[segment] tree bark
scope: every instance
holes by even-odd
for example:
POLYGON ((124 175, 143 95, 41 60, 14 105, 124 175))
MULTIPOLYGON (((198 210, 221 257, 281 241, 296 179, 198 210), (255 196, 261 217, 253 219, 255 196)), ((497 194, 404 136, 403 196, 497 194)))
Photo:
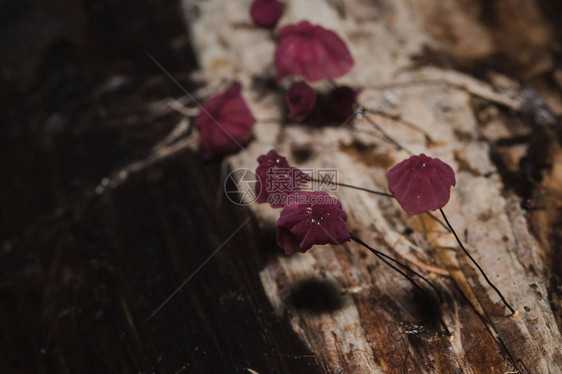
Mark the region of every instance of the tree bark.
MULTIPOLYGON (((409 216, 391 199, 343 188, 333 192, 342 202, 352 231, 377 248, 427 272, 446 296, 441 312, 452 336, 443 335, 437 322, 423 313, 425 303, 408 282, 354 244, 350 244, 351 256, 340 246, 317 246, 307 253, 286 257, 271 243, 269 248, 279 253, 259 271, 262 286, 277 316, 288 319, 295 334, 317 357, 325 371, 348 373, 441 372, 486 373, 526 372, 545 373, 562 371, 562 338, 549 298, 549 272, 540 256, 541 248, 530 232, 520 198, 508 190, 492 158, 494 140, 516 135, 502 114, 506 109, 526 116, 525 101, 518 89, 500 92, 489 84, 444 67, 416 67, 411 58, 422 55, 425 47, 450 51, 449 55, 472 62, 498 52, 497 42, 491 33, 492 27, 483 26, 463 9, 462 2, 448 1, 429 7, 422 2, 402 1, 288 1, 280 26, 306 19, 335 31, 346 41, 356 62, 353 71, 336 82, 361 89, 359 103, 369 111, 381 111, 394 116, 372 116, 386 132, 414 154, 423 153, 442 159, 456 169, 457 183, 445 211, 470 252, 518 312, 511 317, 497 296, 463 254, 450 233, 423 215, 409 216), (464 20, 466 28, 459 31, 463 38, 455 44, 443 42, 442 30, 456 19, 464 20), (416 124, 431 136, 431 142, 396 118, 416 124), (462 56, 461 50, 476 43, 480 49, 462 56), (487 107, 486 121, 480 113, 483 102, 487 107)), ((258 120, 254 141, 243 151, 227 159, 231 168, 255 169, 257 156, 273 148, 288 156, 293 165, 305 168, 336 168, 338 181, 377 190, 386 190, 385 170, 409 155, 368 132, 373 129, 367 121, 355 118, 355 125, 309 126, 288 121, 284 108, 282 89, 268 83, 274 79, 274 39, 268 31, 253 27, 248 16, 249 1, 228 2, 184 0, 184 8, 193 44, 205 78, 215 87, 235 79, 244 83, 244 95, 258 120)), ((263 230, 272 234, 279 211, 265 206, 250 206, 263 230)), ((548 31, 534 22, 535 46, 548 38, 548 31)), ((518 48, 529 45, 528 38, 520 38, 518 48)), ((536 3, 526 1, 531 12, 536 11, 536 3)))

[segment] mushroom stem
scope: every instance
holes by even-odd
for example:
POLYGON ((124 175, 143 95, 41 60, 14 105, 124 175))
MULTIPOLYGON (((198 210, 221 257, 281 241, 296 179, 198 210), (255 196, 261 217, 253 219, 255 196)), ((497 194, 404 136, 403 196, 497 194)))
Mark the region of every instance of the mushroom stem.
POLYGON ((429 216, 432 219, 437 222, 448 231, 451 232, 452 232, 450 228, 437 217, 430 212, 431 211, 426 211, 425 214, 429 216))
POLYGON ((438 297, 440 302, 443 303, 444 300, 441 293, 439 291, 429 280, 408 266, 376 249, 371 247, 364 242, 353 234, 350 232, 350 238, 355 241, 369 250, 373 253, 389 266, 405 276, 411 282, 423 292, 425 293, 425 290, 419 288, 419 285, 412 280, 411 280, 409 276, 405 274, 400 270, 395 268, 392 264, 389 264, 386 260, 392 261, 399 266, 407 270, 420 278, 430 286, 434 290, 438 297))
MULTIPOLYGON (((431 299, 432 297, 428 292, 417 283, 408 274, 401 270, 390 262, 391 261, 415 275, 422 279, 425 282, 434 290, 442 304, 443 298, 441 294, 437 288, 426 278, 412 269, 408 266, 389 256, 381 252, 370 246, 360 239, 354 235, 355 234, 350 233, 350 237, 351 239, 367 249, 380 259, 384 263, 391 268, 406 278, 410 283, 427 297, 431 299)), ((445 323, 438 312, 440 322, 443 328, 450 337, 451 334, 445 323)))
POLYGON ((357 108, 358 113, 363 113, 363 118, 365 118, 374 128, 380 132, 385 140, 392 144, 399 150, 403 150, 411 156, 413 153, 402 145, 396 140, 390 136, 387 132, 372 119, 370 118, 366 109, 362 107, 357 108))
MULTIPOLYGON (((334 185, 349 188, 366 192, 384 197, 395 198, 395 196, 389 193, 375 190, 363 187, 360 187, 344 183, 338 182, 331 180, 321 180, 312 178, 311 181, 314 182, 319 183, 319 185, 325 184, 330 185, 334 185)), ((451 230, 444 222, 430 212, 428 211, 424 213, 426 213, 429 217, 437 222, 448 231, 450 232, 451 230)))
POLYGON ((368 111, 373 114, 383 117, 401 124, 423 135, 426 141, 430 145, 435 144, 435 142, 431 137, 428 132, 423 129, 419 126, 411 122, 404 119, 399 116, 390 114, 383 111, 370 109, 368 111))
POLYGON ((515 309, 510 305, 500 291, 489 279, 484 271, 467 250, 462 243, 456 232, 448 220, 442 208, 439 208, 440 211, 449 229, 453 234, 456 240, 460 247, 464 252, 467 256, 478 269, 488 284, 498 295, 504 304, 510 311, 512 315, 515 313, 515 309))
POLYGON ((320 184, 333 185, 350 188, 370 193, 386 197, 395 198, 392 194, 380 191, 378 191, 362 187, 360 187, 339 182, 336 182, 332 180, 328 180, 311 179, 312 182, 315 182, 320 184))

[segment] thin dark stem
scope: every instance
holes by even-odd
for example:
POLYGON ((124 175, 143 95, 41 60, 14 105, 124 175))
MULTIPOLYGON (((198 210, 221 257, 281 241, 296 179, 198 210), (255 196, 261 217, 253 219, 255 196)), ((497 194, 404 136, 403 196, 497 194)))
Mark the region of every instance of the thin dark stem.
POLYGON ((504 304, 510 311, 513 315, 515 313, 515 309, 508 303, 500 291, 489 279, 484 271, 480 266, 469 253, 462 243, 457 234, 448 220, 442 208, 439 208, 440 211, 446 223, 450 230, 453 234, 457 242, 461 248, 468 257, 472 262, 478 269, 485 279, 489 286, 493 288, 500 298, 504 304))
MULTIPOLYGON (((311 179, 312 182, 316 182, 322 184, 324 183, 328 185, 334 185, 349 188, 366 192, 377 195, 391 198, 395 198, 395 196, 389 193, 384 192, 356 186, 347 184, 346 183, 336 182, 332 180, 325 180, 311 179)), ((437 217, 428 211, 425 213, 430 217, 437 222, 448 231, 451 231, 447 225, 437 217)))
MULTIPOLYGON (((407 270, 415 275, 421 279, 433 289, 438 297, 440 302, 443 303, 444 300, 442 295, 436 287, 426 278, 422 275, 415 271, 413 269, 388 255, 369 246, 360 239, 354 235, 350 234, 351 239, 355 241, 371 251, 373 253, 378 256, 381 256, 388 260, 393 262, 399 266, 407 270)), ((390 266, 394 268, 394 265, 388 264, 390 266)), ((401 270, 396 270, 398 271, 402 274, 401 270)), ((383 258, 382 261, 386 262, 383 258)), ((419 287, 416 283, 415 285, 419 287)))
POLYGON ((451 229, 437 217, 429 211, 424 212, 431 218, 437 222, 448 231, 451 232, 451 229))
POLYGON ((324 183, 329 185, 332 184, 338 186, 340 186, 350 188, 367 192, 378 195, 393 198, 395 197, 391 194, 366 188, 360 187, 355 186, 343 183, 332 181, 334 180, 325 180, 311 179, 311 181, 323 184, 324 183))
MULTIPOLYGON (((433 297, 424 289, 419 285, 406 273, 401 270, 390 262, 387 260, 390 260, 396 263, 402 267, 407 269, 419 277, 430 285, 434 289, 438 296, 442 302, 442 297, 438 290, 427 279, 407 266, 390 257, 366 244, 366 243, 354 235, 350 233, 350 237, 351 239, 367 249, 380 259, 384 263, 407 279, 411 284, 423 294, 430 299, 433 297)), ((439 315, 439 321, 449 337, 451 334, 445 323, 439 315)))
POLYGON ((384 139, 385 139, 392 144, 399 150, 403 150, 409 154, 409 155, 413 155, 413 153, 403 146, 397 141, 393 138, 381 127, 374 121, 369 117, 365 109, 363 108, 364 118, 376 129, 383 135, 384 139))
POLYGON ((435 143, 429 134, 423 129, 417 125, 398 116, 386 113, 382 111, 369 109, 368 112, 378 115, 382 117, 390 119, 392 121, 403 124, 405 126, 423 135, 426 140, 429 144, 435 144, 435 143))

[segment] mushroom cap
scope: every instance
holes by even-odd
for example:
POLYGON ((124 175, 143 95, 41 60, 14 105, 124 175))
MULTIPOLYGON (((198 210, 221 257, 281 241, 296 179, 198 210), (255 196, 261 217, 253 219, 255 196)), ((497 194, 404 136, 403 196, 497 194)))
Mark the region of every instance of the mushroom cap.
POLYGON ((195 125, 198 129, 200 134, 200 144, 202 153, 204 159, 208 159, 221 155, 233 153, 239 151, 239 144, 245 144, 251 139, 252 133, 252 129, 256 121, 241 94, 241 83, 235 82, 222 93, 211 98, 203 104, 199 115, 195 121, 195 125))
POLYGON ((275 52, 275 60, 277 71, 277 82, 289 74, 302 76, 309 81, 314 82, 324 79, 340 77, 348 72, 354 65, 354 61, 344 41, 334 32, 317 25, 313 25, 306 21, 285 26, 279 31, 277 44, 275 52))
POLYGON ((349 119, 354 113, 357 102, 357 97, 360 91, 348 86, 338 86, 331 90, 328 94, 323 105, 323 110, 329 115, 331 120, 335 122, 341 122, 349 119))
POLYGON ((284 8, 284 4, 277 0, 254 0, 250 8, 250 15, 252 19, 255 24, 261 27, 268 28, 273 28, 277 23, 283 14, 284 8))
POLYGON ((311 180, 310 176, 299 169, 291 166, 288 162, 286 158, 280 155, 273 149, 266 154, 259 156, 257 160, 259 165, 256 170, 257 179, 255 189, 259 193, 256 199, 256 203, 263 203, 268 202, 274 208, 279 208, 284 206, 286 198, 294 192, 300 190, 300 185, 311 180))
POLYGON ((413 215, 425 212, 431 210, 439 209, 446 205, 450 197, 450 188, 456 184, 455 174, 453 170, 449 165, 437 158, 432 158, 422 154, 413 156, 397 164, 387 172, 388 187, 390 191, 395 197, 398 202, 408 213, 413 215))
POLYGON ((290 112, 288 117, 301 122, 310 112, 313 108, 316 102, 316 93, 313 88, 304 82, 300 81, 292 83, 292 84, 286 94, 286 102, 290 112))
POLYGON ((350 240, 350 234, 346 223, 347 215, 342 209, 341 201, 321 191, 300 191, 292 194, 287 200, 278 220, 277 243, 288 255, 298 251, 303 253, 316 244, 340 244, 350 240))

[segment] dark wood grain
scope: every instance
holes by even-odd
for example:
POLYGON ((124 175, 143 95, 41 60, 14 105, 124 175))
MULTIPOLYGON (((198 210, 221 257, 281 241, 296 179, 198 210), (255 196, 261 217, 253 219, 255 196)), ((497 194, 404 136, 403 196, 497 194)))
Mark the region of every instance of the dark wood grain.
MULTIPOLYGON (((16 35, 22 42, 37 41, 38 55, 29 54, 25 68, 5 59, 5 68, 15 73, 10 80, 2 80, 2 98, 13 105, 3 108, 0 235, 2 322, 0 365, 2 373, 153 373, 220 373, 245 372, 244 367, 263 372, 308 373, 321 372, 317 359, 298 340, 283 318, 274 316, 257 277, 260 268, 274 256, 248 210, 229 204, 215 205, 216 191, 221 188, 220 161, 204 163, 188 150, 129 177, 123 185, 97 196, 95 189, 102 179, 128 164, 148 156, 150 149, 178 123, 182 116, 172 112, 156 117, 148 109, 153 101, 179 94, 143 54, 144 49, 156 54, 186 85, 185 72, 195 66, 188 43, 178 49, 169 47, 172 39, 185 36, 176 1, 148 2, 140 7, 132 1, 115 5, 111 2, 84 2, 84 6, 73 6, 70 15, 86 21, 80 28, 73 22, 49 35, 16 35), (145 323, 148 316, 246 219, 251 219, 223 248, 153 319, 145 323), (106 89, 111 79, 123 80, 118 88, 106 89)), ((14 10, 19 17, 13 21, 26 24, 42 13, 39 3, 27 9, 14 10)), ((60 0, 57 5, 65 8, 67 2, 60 0)))

